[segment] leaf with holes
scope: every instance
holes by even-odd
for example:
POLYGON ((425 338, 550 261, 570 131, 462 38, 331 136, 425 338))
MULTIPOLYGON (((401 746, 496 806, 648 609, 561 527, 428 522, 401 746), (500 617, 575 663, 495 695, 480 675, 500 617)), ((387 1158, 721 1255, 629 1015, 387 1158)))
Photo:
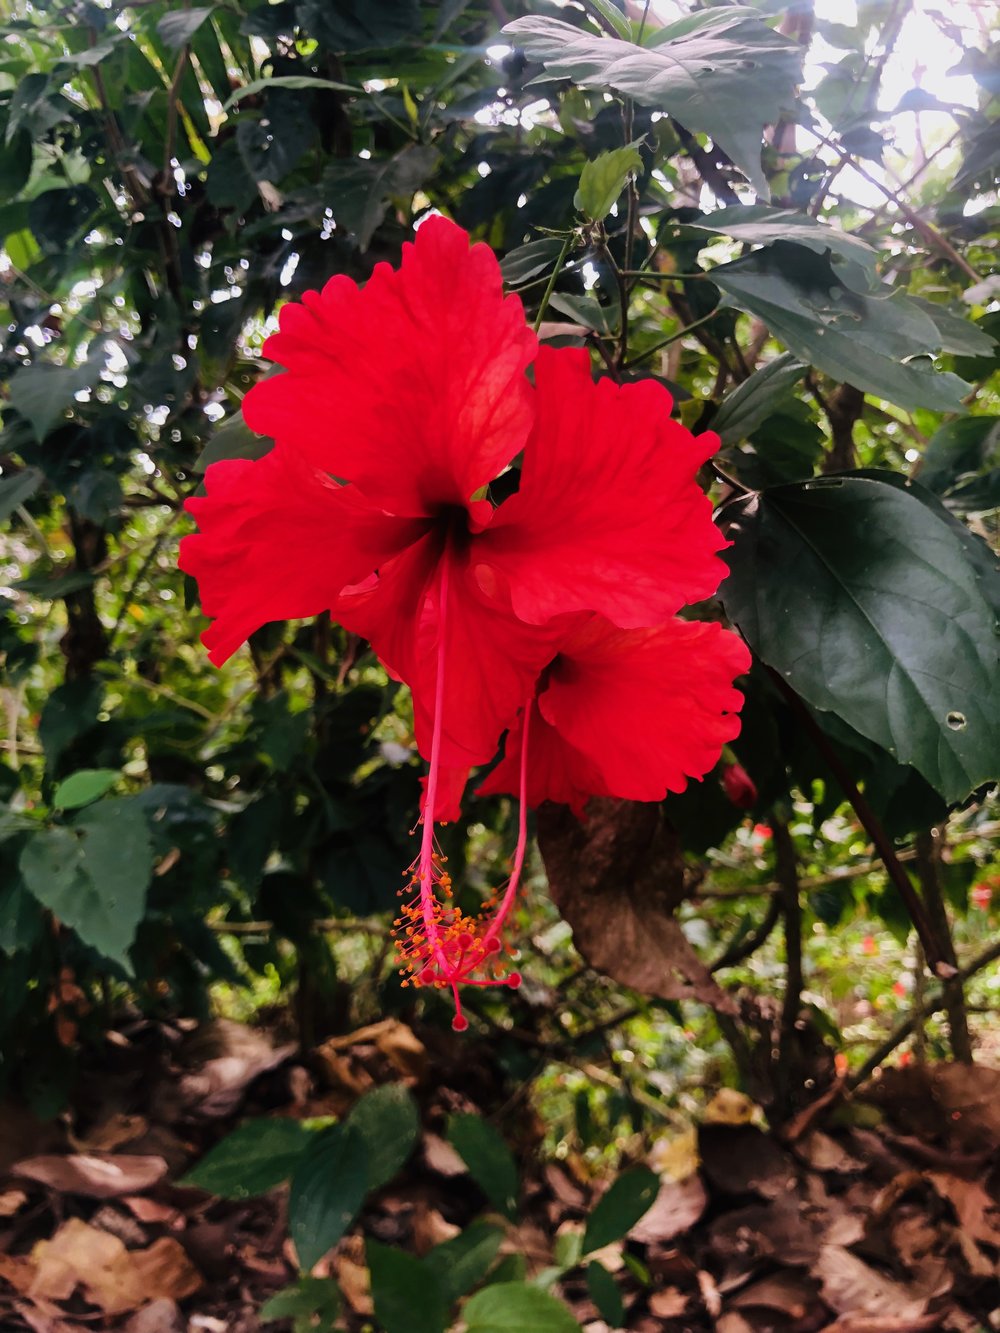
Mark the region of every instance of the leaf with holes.
POLYGON ((726 610, 762 661, 780 673, 810 705, 835 714, 904 763, 913 766, 951 803, 997 775, 1000 756, 1000 674, 992 588, 984 587, 983 579, 1000 580, 1000 573, 977 570, 953 526, 906 489, 867 475, 827 478, 779 487, 729 503, 720 518, 732 544, 726 555, 733 571, 721 589, 726 610))
POLYGON ((826 257, 795 244, 780 242, 712 270, 710 277, 741 309, 758 316, 793 353, 838 380, 905 407, 925 407, 941 411, 963 411, 962 398, 970 386, 950 372, 937 372, 928 358, 940 350, 942 339, 935 322, 914 302, 901 293, 890 295, 871 294, 848 287, 826 257))
POLYGON ((644 105, 665 111, 694 133, 706 133, 731 157, 762 197, 768 197, 768 185, 760 163, 764 127, 777 122, 783 109, 794 106, 796 85, 801 81, 801 47, 773 30, 746 8, 726 8, 701 12, 658 30, 648 48, 615 38, 603 37, 556 19, 531 15, 511 22, 503 30, 532 60, 541 62, 551 76, 570 79, 581 88, 613 89, 644 105))

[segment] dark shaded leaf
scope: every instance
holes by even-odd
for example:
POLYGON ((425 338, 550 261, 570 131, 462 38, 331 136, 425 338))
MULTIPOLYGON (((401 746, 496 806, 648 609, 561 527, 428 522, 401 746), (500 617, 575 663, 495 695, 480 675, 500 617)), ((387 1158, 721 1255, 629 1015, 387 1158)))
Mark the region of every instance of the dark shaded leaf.
POLYGON ((390 1247, 369 1239, 365 1245, 370 1274, 372 1295, 377 1322, 389 1333, 443 1333, 448 1323, 448 1304, 436 1274, 417 1258, 401 1249, 390 1247))
POLYGON ((583 1254, 590 1253, 624 1237, 649 1209, 656 1198, 659 1188, 659 1177, 646 1167, 637 1167, 620 1174, 597 1203, 588 1220, 583 1241, 583 1254))
POLYGON ((29 467, 12 476, 0 478, 0 522, 6 521, 16 509, 37 492, 44 480, 44 475, 39 468, 29 467))
POLYGON ((595 1260, 587 1266, 586 1273, 588 1291, 594 1303, 605 1322, 613 1328, 619 1328, 624 1324, 625 1316, 624 1304, 617 1283, 614 1278, 600 1262, 595 1260))
POLYGON ((355 1134, 342 1125, 334 1125, 316 1137, 299 1162, 292 1179, 289 1207, 289 1228, 303 1272, 308 1272, 344 1235, 364 1201, 367 1184, 367 1163, 363 1146, 355 1134))
POLYGON ((870 295, 852 289, 843 282, 827 260, 797 245, 779 243, 712 270, 711 277, 741 308, 758 316, 795 355, 841 381, 905 407, 926 407, 942 411, 963 411, 962 399, 969 386, 951 372, 938 372, 924 357, 939 351, 942 342, 936 326, 920 307, 902 295, 870 295))
POLYGON ((415 1147, 420 1127, 417 1107, 412 1095, 403 1083, 392 1083, 373 1090, 358 1101, 344 1123, 363 1146, 369 1192, 380 1188, 391 1180, 403 1166, 415 1147))
POLYGON ((764 127, 777 121, 783 108, 794 105, 796 85, 801 81, 801 49, 742 7, 704 11, 658 30, 648 49, 581 30, 557 19, 535 16, 517 19, 502 30, 524 50, 529 59, 542 62, 550 75, 569 79, 583 88, 610 88, 634 98, 639 104, 665 110, 692 132, 708 133, 746 175, 759 194, 766 197, 769 189, 761 167, 761 145, 764 127))
POLYGON ((746 438, 774 413, 777 405, 805 373, 806 364, 787 351, 757 370, 725 398, 711 422, 711 428, 718 434, 723 445, 737 443, 746 438))
POLYGON ((208 1152, 182 1180, 182 1184, 196 1187, 223 1198, 241 1199, 266 1192, 290 1177, 316 1134, 298 1121, 285 1118, 264 1118, 246 1121, 208 1152))
POLYGON ((545 1333, 580 1333, 580 1326, 566 1307, 541 1289, 519 1282, 503 1282, 489 1285, 471 1298, 462 1309, 462 1316, 468 1333, 545 1333))
POLYGON ((516 1165, 505 1142, 496 1129, 474 1113, 451 1116, 448 1128, 448 1138, 464 1160, 472 1176, 494 1206, 508 1217, 515 1215, 517 1197, 519 1193, 519 1181, 516 1165))
POLYGON ((914 766, 948 801, 955 801, 995 775, 1000 746, 996 621, 976 573, 951 526, 905 490, 868 477, 825 478, 780 488, 727 505, 723 513, 724 529, 734 543, 729 554, 732 571, 721 592, 728 614, 763 661, 783 674, 795 690, 815 708, 833 712, 904 763, 914 766))
POLYGON ((453 1303, 483 1281, 494 1263, 504 1236, 502 1229, 483 1221, 472 1222, 460 1235, 433 1248, 425 1257, 423 1265, 436 1275, 448 1302, 453 1303))

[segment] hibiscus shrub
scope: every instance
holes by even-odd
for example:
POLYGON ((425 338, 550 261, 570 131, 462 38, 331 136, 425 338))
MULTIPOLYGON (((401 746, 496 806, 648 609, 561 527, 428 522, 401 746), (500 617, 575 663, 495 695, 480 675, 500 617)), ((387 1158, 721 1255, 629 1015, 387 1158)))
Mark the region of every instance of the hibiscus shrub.
MULTIPOLYGON (((983 110, 966 108, 940 161, 952 174, 919 216, 886 185, 876 83, 857 106, 808 73, 812 26, 798 6, 688 6, 669 24, 649 5, 307 3, 104 8, 72 0, 55 26, 28 4, 8 6, 0 99, 3 344, 4 756, 0 824, 1 1078, 49 1111, 62 1103, 78 1054, 126 999, 149 1012, 204 1012, 209 984, 269 997, 295 982, 302 1041, 380 1011, 435 1023, 557 1025, 517 925, 536 831, 552 895, 587 963, 683 1017, 693 1002, 715 1013, 745 1086, 776 1116, 790 1114, 836 1077, 828 1019, 803 1000, 803 928, 837 926, 846 896, 805 878, 835 814, 855 856, 872 848, 867 907, 923 950, 957 1055, 970 1052, 962 982, 949 916, 968 890, 946 832, 983 823, 1000 753, 997 641, 997 350, 989 208, 962 214, 955 200, 994 189, 989 59, 977 64, 983 110), (782 922, 786 968, 779 1010, 744 989, 739 968, 782 922), (714 918, 707 871, 745 870, 748 912, 714 918), (867 210, 839 193, 852 163, 889 198, 867 210), (350 972, 332 943, 347 920, 373 917, 350 972), (733 935, 713 960, 696 928, 708 916, 733 935), (385 920, 394 920, 397 964, 388 966, 385 920)), ((872 6, 854 30, 826 24, 841 78, 894 39, 872 6)))

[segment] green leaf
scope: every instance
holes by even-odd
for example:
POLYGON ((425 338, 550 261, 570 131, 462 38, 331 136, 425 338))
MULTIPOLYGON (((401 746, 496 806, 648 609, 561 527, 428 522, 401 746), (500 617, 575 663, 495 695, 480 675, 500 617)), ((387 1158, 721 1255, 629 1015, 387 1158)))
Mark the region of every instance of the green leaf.
POLYGON ((623 1237, 648 1210, 655 1199, 659 1188, 659 1177, 646 1167, 635 1167, 621 1174, 598 1202, 588 1220, 584 1234, 583 1253, 587 1254, 623 1237))
POLYGON ((210 17, 214 10, 213 6, 187 9, 174 9, 161 16, 156 25, 156 30, 160 38, 169 47, 178 50, 189 43, 202 24, 210 17))
POLYGON ((46 771, 51 774, 56 770, 63 754, 70 745, 96 724, 103 700, 103 688, 98 680, 86 678, 65 683, 53 690, 44 704, 38 725, 38 738, 45 753, 46 771))
POLYGON ((942 350, 953 355, 978 359, 994 357, 998 350, 998 342, 992 335, 970 319, 955 314, 942 304, 917 296, 910 295, 908 299, 925 312, 937 327, 942 350))
POLYGON ((774 413, 778 404, 805 373, 806 365, 787 351, 757 370, 724 400, 711 422, 711 429, 718 434, 723 445, 736 443, 746 438, 774 413))
POLYGON ((366 1163, 368 1191, 379 1189, 396 1175, 412 1152, 418 1138, 420 1126, 418 1110, 411 1093, 401 1082, 384 1085, 363 1096, 352 1109, 345 1124, 363 1146, 366 1163))
POLYGON ((242 459, 255 460, 269 453, 274 446, 273 440, 254 434, 246 424, 241 409, 223 422, 216 430, 194 464, 194 470, 202 474, 212 463, 227 459, 242 459))
POLYGON ((131 798, 114 798, 79 812, 69 827, 54 828, 34 835, 26 844, 20 859, 21 874, 34 896, 100 954, 129 968, 127 953, 143 914, 153 863, 148 828, 140 806, 131 798))
POLYGON ((623 1301, 615 1279, 599 1261, 593 1261, 587 1266, 586 1273, 588 1291, 602 1318, 614 1329, 624 1326, 625 1312, 623 1301))
POLYGON ((0 522, 5 522, 16 509, 37 492, 44 480, 44 474, 39 468, 28 467, 12 476, 0 478, 0 522))
POLYGON ((366 1243, 366 1255, 370 1271, 371 1289, 376 1319, 386 1333, 444 1333, 448 1323, 448 1303, 436 1274, 417 1258, 403 1250, 386 1246, 369 1239, 366 1243))
POLYGON ((8 142, 5 136, 0 143, 0 201, 6 201, 18 195, 30 178, 33 162, 33 139, 28 129, 22 128, 14 133, 8 142))
POLYGON ((260 1118, 246 1121, 208 1152, 180 1182, 183 1186, 194 1186, 222 1198, 241 1199, 265 1193, 290 1177, 316 1135, 299 1121, 285 1118, 260 1118))
POLYGON ((558 238, 544 238, 516 248, 508 252, 500 262, 500 266, 504 281, 509 286, 516 287, 547 271, 556 263, 564 245, 558 238))
POLYGON ((338 225, 355 237, 361 250, 367 249, 393 198, 401 199, 408 204, 436 167, 440 159, 439 150, 427 145, 411 145, 388 159, 337 161, 324 174, 330 206, 338 225))
POLYGON ((921 309, 901 293, 883 296, 861 293, 846 286, 826 259, 798 245, 779 243, 712 270, 710 279, 726 292, 740 308, 758 316, 793 353, 833 377, 905 407, 925 407, 942 411, 964 411, 962 399, 969 386, 952 373, 936 371, 929 361, 919 357, 939 351, 941 339, 935 325, 921 309))
POLYGON ((11 404, 30 424, 38 441, 43 442, 73 402, 75 394, 85 388, 91 387, 98 377, 101 367, 94 362, 89 361, 79 366, 57 366, 46 363, 33 364, 17 371, 9 381, 9 395, 11 404))
POLYGON ((582 170, 578 188, 574 197, 574 206, 592 220, 601 221, 607 216, 625 188, 629 176, 641 170, 642 160, 638 148, 632 144, 624 147, 600 154, 596 159, 587 162, 582 170))
POLYGON ((73 774, 58 785, 53 796, 53 806, 58 809, 73 809, 87 805, 106 793, 121 776, 120 771, 108 769, 82 769, 73 774))
POLYGON ((467 1165, 472 1176, 494 1206, 508 1217, 514 1217, 519 1189, 519 1180, 516 1164, 505 1142, 496 1129, 486 1121, 474 1114, 453 1115, 449 1121, 448 1138, 467 1165))
POLYGON ((292 1178, 289 1206, 289 1231, 296 1248, 301 1269, 307 1273, 345 1234, 364 1201, 367 1187, 367 1164, 363 1146, 356 1134, 342 1125, 335 1125, 318 1135, 301 1158, 292 1178))
POLYGON ((343 52, 390 47, 408 40, 420 31, 422 17, 418 0, 339 0, 335 5, 326 0, 299 0, 296 9, 296 19, 301 28, 333 51, 343 52))
POLYGON ((964 476, 977 473, 991 465, 1000 465, 1000 416, 976 416, 956 419, 945 423, 933 434, 926 447, 919 475, 921 484, 938 494, 946 494, 964 476))
POLYGON ((289 1318, 293 1320, 293 1333, 333 1333, 340 1308, 339 1288, 333 1279, 302 1276, 296 1282, 277 1292, 264 1303, 259 1312, 259 1317, 264 1323, 289 1318))
POLYGON ((0 884, 0 952, 10 957, 19 952, 31 949, 41 935, 42 915, 37 899, 29 892, 20 875, 7 874, 4 883, 0 884))
POLYGON ((313 89, 321 89, 363 94, 364 88, 323 78, 301 75, 282 76, 258 78, 236 89, 221 107, 224 112, 245 98, 269 91, 275 88, 293 91, 303 91, 313 89))
POLYGON ((490 1285, 474 1295, 463 1307, 462 1316, 467 1333, 529 1333, 580 1333, 580 1325, 565 1306, 544 1291, 520 1282, 504 1282, 490 1285))
POLYGON ((497 1256, 504 1234, 501 1229, 484 1221, 475 1221, 459 1235, 434 1247, 425 1257, 424 1263, 437 1277, 448 1302, 453 1303, 485 1279, 497 1256))
POLYGON ((551 76, 570 79, 582 88, 614 89, 641 104, 668 112, 693 133, 707 133, 733 160, 763 198, 768 196, 768 186, 760 162, 764 127, 778 120, 783 109, 794 106, 796 86, 801 82, 801 47, 770 28, 746 7, 711 9, 661 29, 655 35, 656 45, 646 49, 615 38, 597 36, 556 19, 534 16, 517 19, 502 30, 533 60, 542 62, 551 76))
POLYGON ((905 764, 913 766, 950 803, 997 775, 1000 752, 1000 683, 997 664, 996 616, 991 606, 998 573, 977 571, 953 527, 906 489, 869 477, 841 476, 784 486, 726 505, 721 518, 733 545, 727 555, 733 571, 721 590, 726 611, 762 660, 785 676, 792 688, 817 709, 832 712, 905 764))
POLYGON ((870 269, 875 267, 877 252, 858 236, 817 221, 806 214, 759 204, 752 206, 736 206, 712 212, 700 220, 684 224, 688 229, 716 234, 723 234, 747 244, 766 245, 779 241, 793 242, 821 254, 827 251, 870 269))

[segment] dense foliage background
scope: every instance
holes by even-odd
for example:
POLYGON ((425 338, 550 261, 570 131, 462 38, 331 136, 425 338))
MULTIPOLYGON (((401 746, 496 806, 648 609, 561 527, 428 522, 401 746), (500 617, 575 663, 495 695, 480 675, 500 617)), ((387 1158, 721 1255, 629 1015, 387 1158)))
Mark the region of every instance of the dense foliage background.
MULTIPOLYGON (((406 696, 361 643, 327 620, 269 626, 220 672, 205 660, 196 590, 175 568, 184 505, 210 461, 265 452, 238 412, 281 300, 341 272, 361 282, 436 208, 494 247, 543 338, 593 349, 595 373, 664 380, 687 426, 719 432, 722 451, 704 479, 718 502, 733 572, 707 616, 726 615, 755 650, 741 736, 717 773, 660 808, 599 804, 584 827, 555 810, 540 812, 540 850, 519 917, 524 988, 471 996, 472 1044, 488 1040, 498 1075, 543 1113, 546 1150, 598 1167, 696 1112, 722 1083, 740 1087, 780 1126, 823 1095, 840 1096, 887 1060, 995 1057, 997 833, 1000 406, 997 250, 1000 66, 989 6, 930 11, 904 0, 874 0, 835 20, 805 0, 729 5, 358 0, 170 5, 0 2, 0 285, 3 761, 0 765, 0 1090, 44 1120, 59 1113, 122 1020, 227 1017, 284 1025, 302 1051, 382 1017, 443 1034, 449 1017, 435 995, 399 989, 387 927, 416 819, 420 769, 406 696), (972 96, 953 103, 919 86, 884 91, 918 17, 953 54, 972 96), (733 800, 720 778, 737 761, 750 777, 733 800)), ((446 839, 471 903, 502 878, 513 826, 507 801, 478 799, 446 839)), ((292 1228, 306 1269, 334 1242, 300 1213, 292 1228)), ((432 1331, 489 1266, 441 1296, 432 1331)), ((362 1180, 343 1224, 401 1156, 362 1180)), ((611 1323, 614 1297, 596 1276, 590 1293, 611 1323)), ((321 1152, 356 1153, 347 1130, 321 1152)), ((384 1291, 401 1277, 382 1253, 384 1291)))

